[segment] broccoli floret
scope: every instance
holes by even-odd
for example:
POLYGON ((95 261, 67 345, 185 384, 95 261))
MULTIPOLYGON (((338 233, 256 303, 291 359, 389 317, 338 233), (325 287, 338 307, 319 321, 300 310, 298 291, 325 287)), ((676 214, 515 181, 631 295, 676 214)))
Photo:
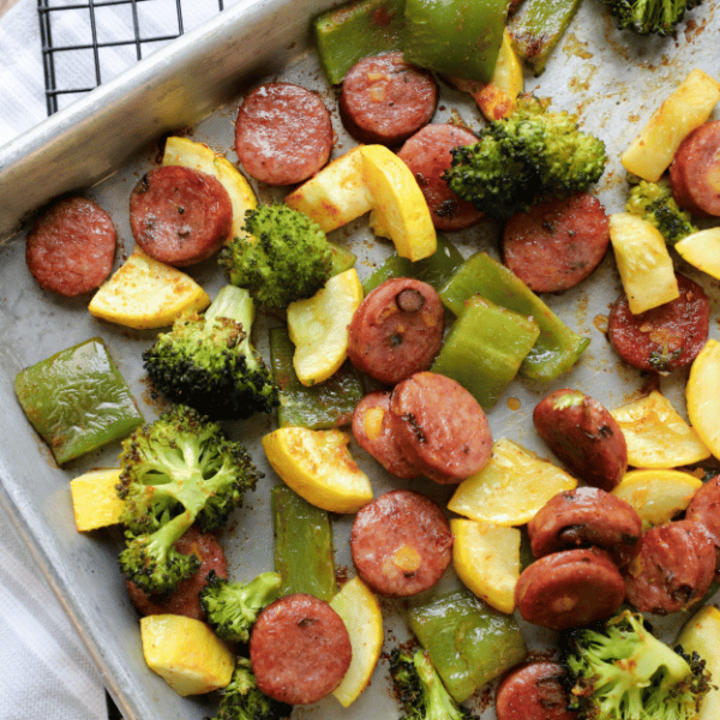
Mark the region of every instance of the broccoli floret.
POLYGON ((212 626, 218 636, 229 641, 248 642, 250 630, 262 608, 277 598, 282 579, 277 572, 264 572, 251 581, 245 584, 218 577, 212 569, 207 577, 207 583, 199 595, 201 606, 206 614, 208 623, 212 626))
POLYGON ((390 658, 390 674, 394 682, 400 702, 405 713, 400 720, 476 720, 477 716, 467 709, 459 706, 450 695, 443 684, 427 653, 423 650, 417 650, 412 656, 397 648, 392 651, 390 658))
POLYGON ((673 649, 655 637, 645 626, 642 615, 626 610, 609 620, 600 628, 585 628, 571 631, 566 639, 564 661, 569 671, 568 679, 571 684, 571 708, 579 711, 579 720, 691 720, 696 717, 700 702, 710 688, 705 662, 694 653, 691 657, 684 655, 681 648, 673 649))
POLYGON ((252 672, 249 659, 242 657, 238 657, 235 669, 229 685, 224 688, 218 712, 213 717, 205 720, 282 720, 289 717, 294 706, 276 700, 265 695, 257 687, 255 678, 252 672))
POLYGON ((673 196, 670 184, 667 179, 663 178, 657 182, 650 182, 642 180, 631 188, 629 197, 626 204, 626 211, 639 216, 657 228, 663 236, 667 244, 671 246, 691 234, 698 231, 697 227, 692 224, 690 214, 680 209, 673 196))
POLYGON ((160 334, 154 345, 143 353, 144 366, 155 388, 172 402, 187 404, 213 419, 229 419, 246 418, 257 412, 270 413, 279 403, 279 390, 261 356, 251 343, 250 332, 254 317, 254 304, 247 290, 228 285, 221 290, 203 315, 195 313, 187 314, 176 320, 170 332, 160 334))
POLYGON ((682 20, 686 10, 690 10, 701 4, 701 0, 601 0, 610 10, 620 29, 629 29, 640 35, 654 34, 664 37, 674 32, 677 26, 682 20))
POLYGON ((519 99, 517 110, 505 118, 492 122, 480 132, 476 143, 452 149, 452 164, 443 176, 450 188, 460 197, 473 203, 476 208, 492 218, 505 219, 548 197, 563 197, 586 189, 602 175, 607 161, 605 146, 601 140, 579 130, 576 117, 565 112, 551 112, 547 110, 547 102, 530 96, 519 99))
POLYGON ((244 492, 255 487, 260 475, 241 443, 228 439, 219 425, 188 406, 175 405, 154 422, 140 427, 122 443, 120 482, 116 490, 125 503, 119 520, 125 527, 126 546, 119 555, 119 564, 125 575, 148 593, 161 593, 173 590, 179 581, 194 574, 199 568, 199 558, 178 553, 172 546, 194 522, 204 531, 220 529, 226 522, 232 510, 242 505, 244 492))
POLYGON ((311 297, 323 286, 331 274, 333 257, 332 249, 321 226, 300 212, 284 204, 274 203, 246 211, 244 227, 249 236, 236 237, 219 253, 219 261, 226 271, 232 284, 248 289, 253 297, 261 306, 271 309, 282 309, 295 300, 311 297))

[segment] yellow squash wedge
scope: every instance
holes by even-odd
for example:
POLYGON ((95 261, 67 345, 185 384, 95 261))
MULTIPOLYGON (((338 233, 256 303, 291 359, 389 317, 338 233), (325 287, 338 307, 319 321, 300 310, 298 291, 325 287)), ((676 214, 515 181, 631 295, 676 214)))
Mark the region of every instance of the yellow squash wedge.
POLYGON ((118 497, 116 486, 119 482, 121 470, 117 468, 91 470, 71 480, 70 487, 73 511, 76 527, 79 532, 85 532, 117 524, 124 506, 124 501, 118 497))
POLYGON ((720 386, 720 342, 710 338, 692 363, 685 392, 689 419, 704 444, 716 458, 720 458, 720 395, 717 390, 720 386))

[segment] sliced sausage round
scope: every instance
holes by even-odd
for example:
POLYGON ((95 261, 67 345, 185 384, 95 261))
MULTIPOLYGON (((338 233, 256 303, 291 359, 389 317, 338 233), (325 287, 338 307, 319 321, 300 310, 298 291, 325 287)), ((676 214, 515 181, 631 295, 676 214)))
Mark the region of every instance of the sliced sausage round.
POLYGON ((428 589, 437 583, 451 562, 453 539, 448 522, 440 507, 426 496, 414 491, 396 490, 380 496, 359 511, 352 526, 350 544, 353 562, 358 574, 369 587, 379 594, 388 597, 408 597, 428 589))
POLYGON ((709 305, 707 297, 700 286, 682 274, 676 274, 680 294, 678 298, 660 306, 635 315, 630 310, 626 295, 621 296, 612 307, 608 323, 608 337, 614 348, 626 363, 645 371, 666 374, 693 361, 707 341, 709 328, 709 305))
POLYGON ((116 231, 110 216, 94 202, 82 197, 74 196, 60 200, 44 211, 35 223, 26 240, 26 262, 31 273, 41 287, 66 297, 72 297, 90 292, 100 286, 111 273, 116 249, 116 231))
POLYGON ((521 665, 513 669, 503 678, 498 687, 496 698, 496 712, 497 720, 574 720, 577 714, 568 709, 569 697, 564 684, 566 670, 560 663, 538 660, 521 665))
POLYGON ((573 194, 569 198, 547 200, 533 205, 525 212, 516 213, 506 223, 502 239, 503 262, 535 292, 546 293, 565 291, 577 285, 588 277, 596 268, 604 257, 610 242, 608 218, 600 201, 587 192, 573 194))
POLYGON ((405 142, 397 154, 410 168, 426 200, 434 226, 440 231, 449 231, 465 229, 477 223, 484 216, 471 202, 462 199, 451 190, 443 178, 443 173, 450 168, 452 159, 451 149, 460 146, 473 144, 479 140, 473 133, 466 129, 450 124, 428 124, 413 135, 405 142))
POLYGON ((689 520, 680 520, 653 527, 642 534, 640 554, 624 568, 628 602, 640 611, 661 615, 689 608, 703 598, 709 589, 713 579, 716 559, 714 543, 702 524, 689 520))
POLYGON ((704 526, 714 543, 716 551, 716 577, 720 578, 720 475, 716 475, 696 491, 685 512, 685 519, 698 522, 704 526))
POLYGON ((416 478, 421 474, 400 451, 395 440, 389 417, 390 391, 377 391, 368 394, 358 403, 353 414, 351 427, 354 438, 358 444, 381 464, 384 468, 397 477, 405 479, 416 478))
POLYGON ((292 705, 302 705, 314 703, 326 696, 339 685, 351 662, 352 650, 349 635, 342 619, 329 604, 309 594, 297 593, 280 598, 263 609, 252 629, 250 640, 250 659, 258 688, 270 698, 292 705))
POLYGON ((428 369, 441 346, 444 329, 444 309, 438 294, 430 284, 411 278, 393 278, 384 282, 365 297, 355 312, 349 326, 348 357, 358 369, 385 384, 394 384, 416 372, 428 369))
POLYGON ((377 143, 392 147, 399 145, 431 120, 438 102, 438 86, 430 72, 405 62, 401 52, 390 52, 386 54, 363 58, 349 70, 343 81, 339 105, 340 115, 345 128, 354 138, 363 143, 377 143))
POLYGON ((228 193, 216 178, 188 167, 168 165, 155 168, 144 175, 132 191, 130 201, 130 224, 134 240, 146 254, 161 262, 175 266, 186 266, 205 260, 217 252, 230 234, 232 218, 232 206, 228 193))
POLYGON ((200 603, 199 594, 206 584, 206 578, 211 571, 221 578, 227 578, 227 561, 222 547, 215 534, 202 532, 194 525, 175 543, 174 547, 180 552, 187 555, 195 554, 201 562, 198 572, 186 579, 179 582, 175 591, 162 594, 148 594, 131 581, 126 582, 131 601, 140 614, 147 615, 169 613, 204 620, 205 614, 200 603))
POLYGON ((619 570, 606 553, 598 548, 586 548, 560 551, 540 558, 527 567, 521 574, 515 587, 515 601, 522 617, 530 623, 555 630, 559 630, 586 625, 610 616, 621 606, 625 595, 625 583, 619 570))
POLYGON ((284 82, 274 82, 259 86, 247 95, 240 106, 235 125, 235 148, 240 162, 248 174, 257 180, 275 186, 285 186, 300 183, 312 176, 328 162, 335 137, 329 112, 318 95, 296 84, 284 82))
POLYGON ((640 540, 642 533, 642 521, 633 507, 625 501, 599 488, 583 486, 575 489, 559 493, 549 500, 535 515, 527 525, 533 554, 537 558, 565 549, 596 546, 606 551, 618 566, 625 565, 640 552, 640 540))
POLYGON ((492 438, 487 417, 475 398, 455 380, 439 374, 430 372, 421 372, 413 375, 395 386, 390 399, 390 419, 399 449, 423 475, 441 484, 457 483, 481 470, 489 462, 492 452, 492 438))
POLYGON ((610 491, 620 482, 628 467, 627 448, 622 429, 607 409, 594 399, 577 390, 561 389, 550 394, 536 405, 533 414, 533 423, 538 433, 552 451, 567 467, 574 476, 595 487, 610 491))
POLYGON ((670 167, 670 178, 673 195, 678 205, 692 213, 703 216, 720 216, 720 121, 716 120, 707 122, 689 134, 678 147, 670 167))

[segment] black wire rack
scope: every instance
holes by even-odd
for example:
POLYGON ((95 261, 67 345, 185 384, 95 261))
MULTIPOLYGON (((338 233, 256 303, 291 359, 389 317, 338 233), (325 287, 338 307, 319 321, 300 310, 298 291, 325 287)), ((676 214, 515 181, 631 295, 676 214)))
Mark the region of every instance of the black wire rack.
POLYGON ((183 1, 186 13, 191 8, 196 15, 201 5, 208 18, 224 9, 224 0, 116 0, 37 0, 40 25, 47 111, 50 116, 67 103, 88 92, 109 79, 105 54, 113 53, 113 72, 117 75, 118 59, 128 67, 165 43, 183 34, 185 30, 183 1), (113 23, 113 39, 103 38, 103 28, 109 22, 113 23), (151 25, 148 21, 148 9, 154 10, 155 20, 151 25), (162 15, 162 29, 158 32, 157 15, 162 15), (78 34, 78 27, 82 27, 82 35, 78 34), (78 83, 78 76, 82 76, 82 83, 78 83), (118 22, 123 29, 118 33, 118 22), (70 24, 72 20, 72 32, 68 31, 70 24))

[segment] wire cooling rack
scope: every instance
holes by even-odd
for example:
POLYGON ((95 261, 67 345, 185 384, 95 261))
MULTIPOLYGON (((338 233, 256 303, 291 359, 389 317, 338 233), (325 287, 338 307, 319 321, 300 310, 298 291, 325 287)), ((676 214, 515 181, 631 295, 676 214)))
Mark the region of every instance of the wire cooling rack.
POLYGON ((115 75, 119 64, 127 67, 186 31, 186 16, 191 16, 193 25, 216 14, 224 9, 224 0, 38 0, 38 6, 48 115, 55 113, 65 105, 111 78, 108 68, 111 64, 115 75), (106 29, 112 24, 112 39, 108 39, 106 29), (78 84, 78 75, 83 80, 78 84))

